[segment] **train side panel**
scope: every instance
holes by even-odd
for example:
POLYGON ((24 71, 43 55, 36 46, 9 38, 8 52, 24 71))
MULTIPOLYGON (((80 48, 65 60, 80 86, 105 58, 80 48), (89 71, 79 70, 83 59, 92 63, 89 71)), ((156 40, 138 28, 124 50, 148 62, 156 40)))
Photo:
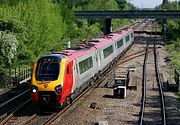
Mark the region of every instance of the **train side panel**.
POLYGON ((107 38, 105 37, 99 39, 99 42, 94 43, 93 46, 87 46, 91 44, 82 44, 81 47, 85 47, 84 49, 73 51, 75 50, 67 50, 66 52, 53 55, 54 58, 58 56, 61 60, 59 63, 60 68, 60 72, 57 80, 43 82, 43 80, 39 81, 36 80, 36 64, 34 65, 32 78, 31 85, 38 87, 37 92, 35 93, 31 93, 32 101, 36 103, 40 101, 41 96, 49 94, 49 92, 53 93, 54 96, 55 94, 55 101, 62 105, 65 101, 68 96, 72 94, 76 93, 76 95, 80 94, 85 88, 89 86, 89 81, 97 74, 110 66, 112 61, 118 57, 120 56, 123 51, 127 50, 127 49, 132 43, 134 39, 134 34, 132 30, 131 29, 127 29, 121 33, 117 34, 117 33, 109 35, 107 38), (62 87, 60 92, 58 92, 56 88, 58 86, 62 87), (63 55, 63 56, 59 56, 59 55, 63 55))
POLYGON ((75 93, 73 92, 82 89, 80 88, 86 87, 88 86, 84 84, 90 79, 97 73, 98 73, 98 67, 97 67, 98 65, 96 56, 95 51, 92 51, 92 52, 76 59, 75 58, 74 69, 74 76, 75 78, 72 91, 70 92, 75 93))
POLYGON ((116 47, 117 57, 122 53, 125 47, 124 43, 125 44, 122 36, 121 38, 119 38, 116 42, 115 40, 116 47))
POLYGON ((129 46, 132 42, 133 40, 134 42, 134 33, 132 31, 130 32, 124 36, 124 40, 125 46, 124 50, 129 47, 129 46), (133 37, 132 38, 132 36, 133 36, 133 37))
POLYGON ((112 41, 111 43, 99 49, 100 51, 99 50, 101 57, 101 66, 99 70, 103 70, 106 66, 112 62, 115 57, 114 50, 115 52, 114 48, 114 44, 112 41))
POLYGON ((64 75, 64 80, 63 84, 64 82, 62 89, 63 90, 61 94, 58 95, 57 93, 56 100, 60 100, 59 104, 60 102, 61 106, 63 103, 70 94, 73 86, 74 77, 73 70, 73 66, 74 62, 73 60, 70 60, 66 63, 65 68, 66 66, 65 70, 64 75))

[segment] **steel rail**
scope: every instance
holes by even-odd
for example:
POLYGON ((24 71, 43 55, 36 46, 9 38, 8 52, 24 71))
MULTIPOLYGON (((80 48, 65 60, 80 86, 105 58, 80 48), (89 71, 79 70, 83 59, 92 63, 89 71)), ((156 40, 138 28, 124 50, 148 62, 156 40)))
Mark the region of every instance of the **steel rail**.
MULTIPOLYGON (((69 104, 63 109, 59 112, 57 113, 53 113, 49 119, 44 123, 42 124, 44 125, 48 125, 52 123, 65 112, 75 103, 88 92, 92 89, 95 88, 97 88, 102 82, 106 77, 107 76, 111 73, 109 72, 113 70, 113 67, 110 68, 105 71, 104 71, 103 75, 104 73, 103 77, 99 78, 97 81, 96 80, 94 84, 83 91, 80 95, 75 98, 71 104, 69 104)), ((29 124, 32 120, 36 118, 38 116, 35 114, 33 115, 21 124, 22 125, 29 124)), ((115 67, 115 64, 114 65, 115 67)))
POLYGON ((162 85, 159 74, 158 66, 158 62, 156 49, 156 45, 155 44, 157 40, 156 38, 156 34, 155 33, 154 47, 154 53, 155 67, 156 77, 159 89, 159 92, 161 100, 160 99, 161 103, 161 113, 162 117, 163 125, 166 125, 167 124, 166 117, 165 105, 164 96, 163 92, 162 85))
POLYGON ((95 88, 96 88, 101 84, 105 77, 109 75, 110 74, 110 70, 111 71, 115 68, 113 67, 108 69, 103 73, 104 75, 104 76, 97 80, 94 85, 93 85, 88 88, 83 92, 76 98, 75 99, 72 103, 72 104, 67 105, 66 107, 54 116, 49 119, 48 120, 47 122, 42 125, 48 125, 52 123, 60 116, 66 111, 75 103, 88 92, 92 89, 95 88))
MULTIPOLYGON (((44 125, 48 125, 52 123, 65 112, 75 103, 83 96, 92 89, 95 88, 97 88, 102 82, 111 72, 112 71, 118 66, 116 65, 119 65, 118 61, 117 63, 113 64, 113 66, 104 71, 104 73, 102 74, 105 74, 101 76, 104 76, 100 78, 96 81, 95 82, 92 86, 89 87, 78 96, 76 97, 74 101, 70 104, 69 104, 63 109, 58 113, 56 113, 52 115, 51 116, 45 123, 42 124, 44 125)), ((38 116, 35 114, 33 115, 25 121, 22 123, 22 125, 29 124, 29 122, 30 122, 38 116)), ((141 50, 141 52, 137 52, 136 54, 140 53, 141 54, 142 52, 141 50)), ((121 59, 120 61, 122 61, 121 59)), ((122 55, 123 57, 123 54, 122 55)))
MULTIPOLYGON (((161 100, 160 99, 161 103, 161 108, 162 120, 162 124, 165 125, 167 124, 166 117, 165 107, 164 98, 162 87, 160 79, 158 67, 158 63, 156 49, 156 44, 155 46, 156 40, 156 33, 155 31, 154 44, 153 42, 154 46, 153 45, 154 60, 155 66, 156 78, 159 89, 159 93, 161 100)), ((142 101, 141 99, 142 103, 141 110, 140 114, 139 123, 137 124, 142 125, 144 124, 143 122, 145 106, 145 102, 146 96, 145 98, 146 92, 146 68, 145 63, 146 65, 146 61, 144 58, 143 73, 143 78, 142 83, 143 81, 142 96, 142 101)), ((150 37, 151 39, 151 35, 152 35, 151 33, 150 37)), ((146 56, 145 54, 145 58, 147 58, 146 56)), ((148 44, 147 47, 148 49, 148 44)), ((154 29, 154 26, 153 27, 154 29)))
POLYGON ((25 125, 29 123, 38 116, 35 114, 33 115, 29 117, 27 117, 29 118, 25 120, 27 121, 22 122, 22 124, 20 125, 25 125))
POLYGON ((143 121, 144 115, 145 106, 146 92, 146 80, 147 82, 146 77, 146 68, 147 64, 148 52, 148 42, 147 40, 146 48, 146 52, 144 56, 143 71, 142 86, 142 95, 141 104, 142 102, 141 106, 142 104, 141 109, 139 121, 139 125, 143 125, 143 121))
MULTIPOLYGON (((145 104, 146 96, 146 85, 147 81, 146 77, 147 75, 146 74, 147 70, 146 67, 147 69, 146 65, 147 67, 148 52, 149 42, 152 36, 151 35, 153 34, 150 34, 150 36, 148 40, 147 39, 146 48, 146 52, 144 56, 143 71, 142 86, 142 95, 141 104, 141 108, 139 120, 138 125, 143 125, 144 123, 143 119, 144 119, 145 104)), ((153 32, 153 28, 154 28, 153 26, 152 30, 153 32)))
POLYGON ((6 118, 0 122, 0 125, 3 125, 7 123, 9 119, 11 119, 13 117, 14 113, 18 111, 20 109, 31 101, 31 99, 26 100, 24 103, 22 103, 14 108, 14 110, 10 115, 6 116, 6 118))
POLYGON ((12 98, 7 101, 0 104, 0 109, 10 103, 18 98, 19 98, 30 91, 30 89, 27 89, 27 90, 16 96, 12 98))
MULTIPOLYGON (((117 63, 113 64, 113 66, 109 68, 105 71, 104 72, 103 74, 105 74, 101 76, 104 76, 100 78, 95 82, 96 83, 88 88, 77 97, 72 103, 73 104, 70 104, 61 111, 51 118, 45 123, 42 125, 48 125, 52 123, 60 116, 72 106, 70 105, 72 105, 77 102, 80 98, 93 88, 97 88, 102 82, 111 72, 112 71, 118 66, 116 65, 119 65, 118 61, 117 63)), ((121 58, 120 56, 119 59, 121 58)))

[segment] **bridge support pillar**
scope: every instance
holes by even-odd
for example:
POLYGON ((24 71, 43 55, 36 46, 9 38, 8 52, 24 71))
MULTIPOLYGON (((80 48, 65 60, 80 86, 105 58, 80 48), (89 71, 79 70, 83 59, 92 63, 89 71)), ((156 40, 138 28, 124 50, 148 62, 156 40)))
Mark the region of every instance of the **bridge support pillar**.
POLYGON ((162 29, 162 33, 164 37, 164 42, 166 42, 166 38, 167 28, 167 21, 164 17, 163 20, 163 24, 162 29))
POLYGON ((103 34, 106 35, 110 33, 111 31, 111 19, 105 19, 104 22, 103 30, 103 34))

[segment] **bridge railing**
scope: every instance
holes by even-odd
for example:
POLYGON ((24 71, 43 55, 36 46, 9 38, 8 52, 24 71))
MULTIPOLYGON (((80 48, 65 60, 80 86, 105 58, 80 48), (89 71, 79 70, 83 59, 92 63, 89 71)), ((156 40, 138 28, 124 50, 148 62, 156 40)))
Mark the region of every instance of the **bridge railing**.
POLYGON ((19 66, 18 68, 12 69, 9 70, 9 75, 11 80, 10 80, 12 84, 16 86, 20 84, 25 83, 30 80, 31 76, 31 69, 32 71, 31 67, 23 68, 22 68, 19 66))
POLYGON ((178 91, 180 91, 180 73, 176 66, 177 65, 173 65, 174 77, 174 79, 178 87, 178 91))

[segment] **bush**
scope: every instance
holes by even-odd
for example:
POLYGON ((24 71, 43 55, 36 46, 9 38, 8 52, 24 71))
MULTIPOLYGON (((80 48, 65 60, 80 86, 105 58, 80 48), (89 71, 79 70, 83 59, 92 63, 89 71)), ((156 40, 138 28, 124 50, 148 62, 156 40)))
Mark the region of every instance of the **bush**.
POLYGON ((15 35, 9 32, 4 31, 0 31, 0 46, 1 62, 1 66, 6 68, 10 66, 12 63, 12 58, 13 60, 16 54, 17 54, 18 42, 15 35))

